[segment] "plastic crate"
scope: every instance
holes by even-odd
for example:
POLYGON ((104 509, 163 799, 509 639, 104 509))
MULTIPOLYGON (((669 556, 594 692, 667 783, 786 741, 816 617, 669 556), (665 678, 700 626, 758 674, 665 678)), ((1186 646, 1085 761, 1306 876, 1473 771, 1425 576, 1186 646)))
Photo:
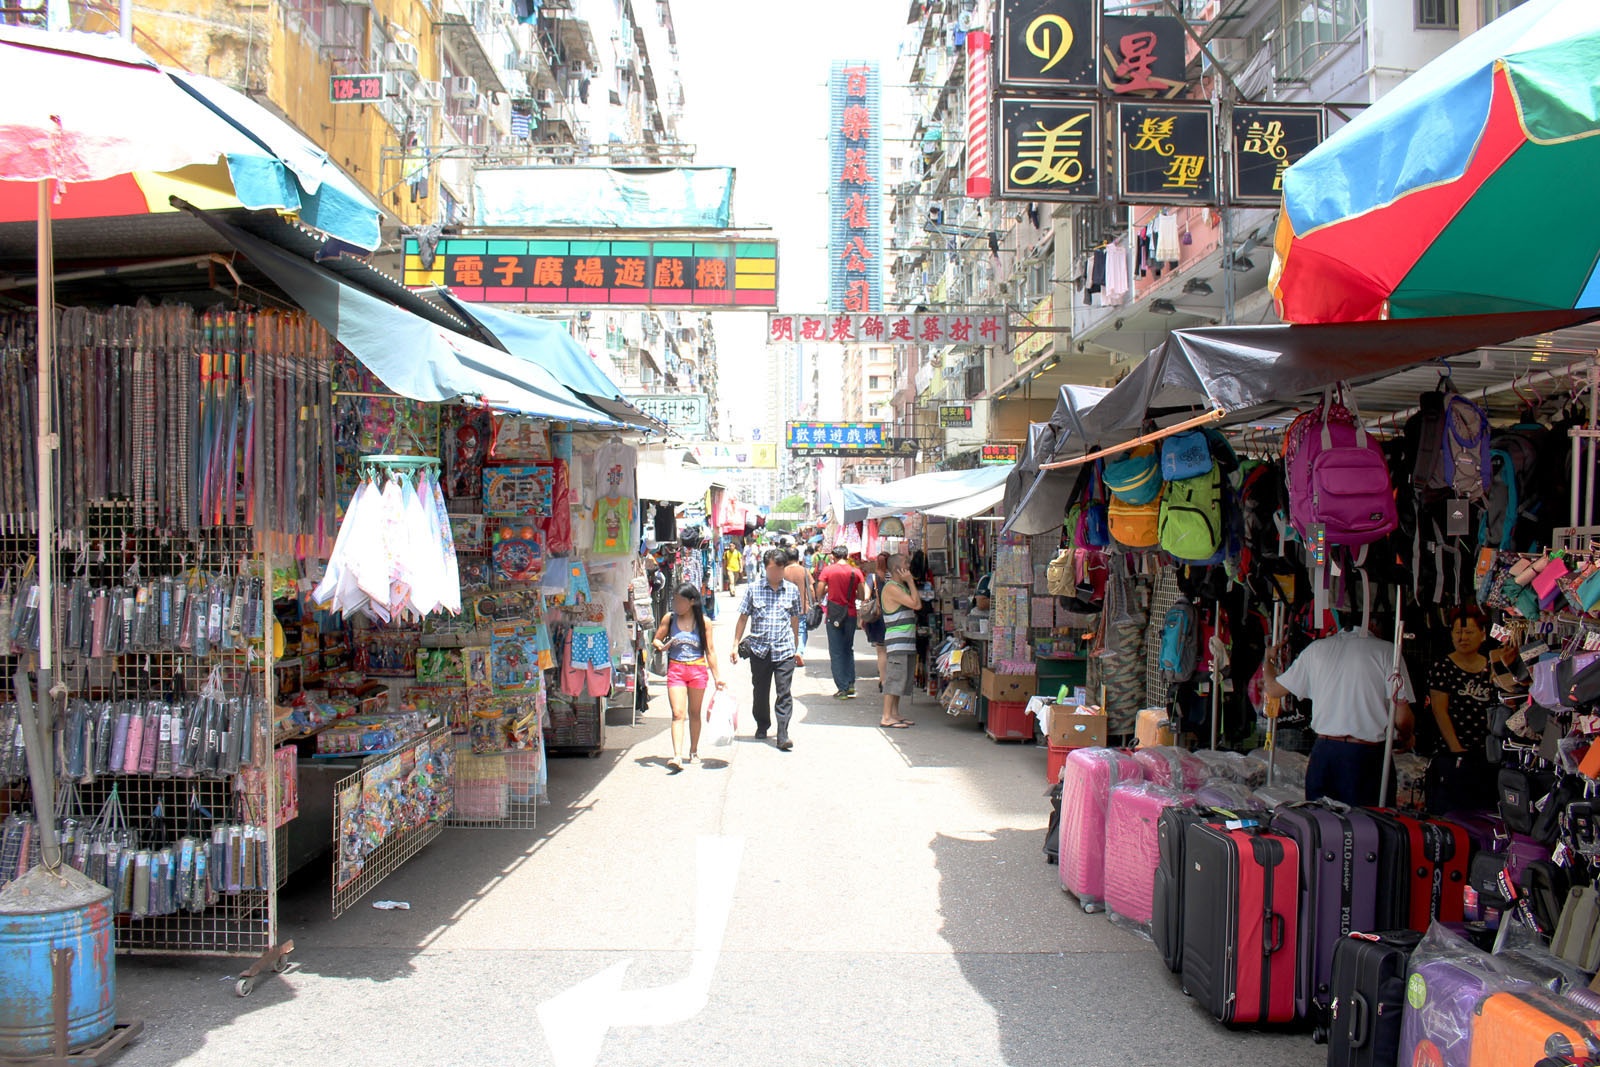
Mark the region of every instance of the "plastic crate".
POLYGON ((988 705, 988 716, 984 731, 994 740, 1032 740, 1035 736, 1032 718, 1026 714, 1026 702, 1010 702, 989 700, 988 705))
POLYGON ((1050 743, 1048 747, 1047 756, 1047 769, 1046 780, 1047 784, 1054 784, 1060 781, 1061 772, 1071 748, 1050 743))

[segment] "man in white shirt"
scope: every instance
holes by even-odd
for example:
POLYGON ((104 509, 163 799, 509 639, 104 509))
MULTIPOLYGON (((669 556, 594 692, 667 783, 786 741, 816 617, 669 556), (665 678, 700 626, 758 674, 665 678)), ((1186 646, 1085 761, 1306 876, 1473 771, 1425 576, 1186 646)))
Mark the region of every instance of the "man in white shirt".
POLYGON ((1312 700, 1312 729, 1319 735, 1312 750, 1306 776, 1306 798, 1311 801, 1325 796, 1355 806, 1375 806, 1380 800, 1384 745, 1394 703, 1397 749, 1408 746, 1414 726, 1411 686, 1403 674, 1393 679, 1393 644, 1355 628, 1312 642, 1281 675, 1276 668, 1283 654, 1283 645, 1271 650, 1264 665, 1265 691, 1270 698, 1291 695, 1312 700))

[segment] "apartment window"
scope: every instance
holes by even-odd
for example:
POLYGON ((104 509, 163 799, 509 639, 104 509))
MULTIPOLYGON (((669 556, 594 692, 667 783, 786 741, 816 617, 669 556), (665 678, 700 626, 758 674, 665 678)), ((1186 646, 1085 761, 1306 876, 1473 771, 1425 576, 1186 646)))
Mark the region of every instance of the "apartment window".
POLYGON ((875 375, 868 376, 868 388, 872 390, 888 388, 883 376, 875 375))
POLYGON ((452 99, 449 92, 450 81, 462 73, 453 63, 448 53, 442 55, 441 73, 446 87, 446 100, 443 117, 461 142, 470 145, 484 142, 484 121, 482 117, 468 112, 473 102, 465 100, 452 99))
POLYGON ((1416 26, 1420 29, 1457 29, 1459 21, 1458 0, 1416 0, 1416 26))
POLYGON ((340 73, 361 73, 368 50, 368 28, 370 7, 344 3, 340 0, 287 0, 287 9, 292 19, 299 24, 301 32, 315 40, 340 73))
POLYGON ((1484 25, 1526 2, 1526 0, 1480 0, 1480 25, 1484 25))
POLYGON ((1279 79, 1299 79, 1336 45, 1350 36, 1366 22, 1368 0, 1281 0, 1262 32, 1274 31, 1279 79))

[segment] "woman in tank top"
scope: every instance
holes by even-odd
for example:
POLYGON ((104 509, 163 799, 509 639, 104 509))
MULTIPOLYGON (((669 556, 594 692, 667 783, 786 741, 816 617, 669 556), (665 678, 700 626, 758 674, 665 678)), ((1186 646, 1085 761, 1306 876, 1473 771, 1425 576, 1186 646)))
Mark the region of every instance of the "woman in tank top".
POLYGON ((654 641, 654 648, 665 652, 668 660, 667 688, 672 717, 671 731, 673 754, 667 765, 673 774, 680 772, 685 762, 695 763, 702 724, 702 712, 706 691, 713 682, 718 690, 724 688, 717 665, 710 629, 706 626, 700 590, 692 583, 683 583, 673 598, 673 610, 661 618, 654 641), (688 744, 686 761, 684 757, 686 725, 688 744))

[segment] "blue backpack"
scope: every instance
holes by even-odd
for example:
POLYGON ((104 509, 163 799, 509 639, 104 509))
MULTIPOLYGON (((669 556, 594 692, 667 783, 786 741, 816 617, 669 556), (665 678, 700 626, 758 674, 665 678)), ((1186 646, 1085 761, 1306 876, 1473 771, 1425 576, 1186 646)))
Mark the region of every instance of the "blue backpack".
POLYGON ((1180 597, 1169 609, 1164 619, 1161 636, 1160 667, 1162 680, 1171 683, 1182 683, 1191 679, 1195 671, 1198 655, 1198 610, 1191 601, 1180 597))

